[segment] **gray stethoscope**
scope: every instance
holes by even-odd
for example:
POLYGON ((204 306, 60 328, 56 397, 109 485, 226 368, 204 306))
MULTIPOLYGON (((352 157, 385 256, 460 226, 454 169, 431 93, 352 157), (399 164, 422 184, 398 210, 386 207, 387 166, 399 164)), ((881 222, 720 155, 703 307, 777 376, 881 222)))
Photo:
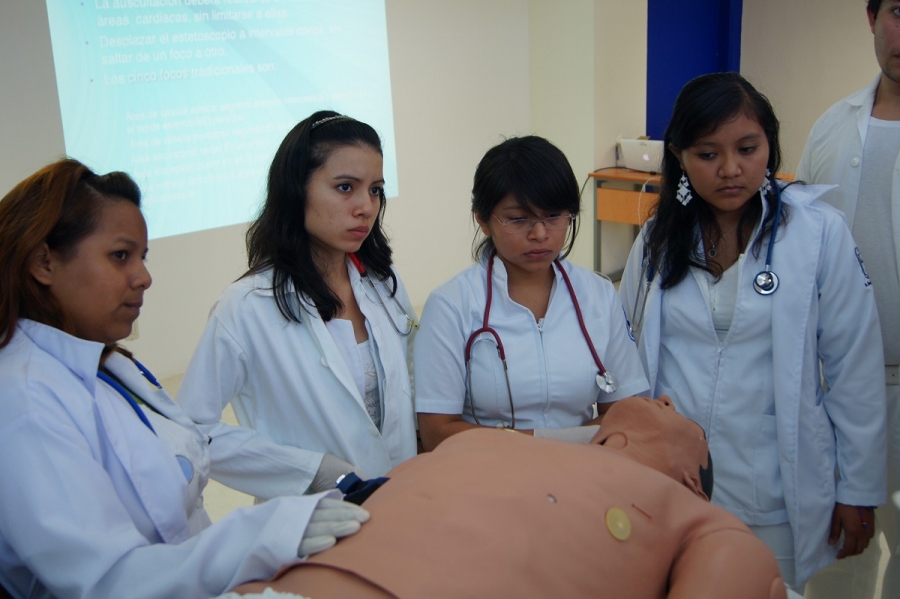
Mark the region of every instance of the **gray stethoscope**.
MULTIPOLYGON (((773 294, 779 286, 779 278, 771 268, 774 246, 782 210, 781 190, 777 182, 774 186, 776 197, 776 206, 773 224, 768 244, 765 265, 763 270, 756 274, 753 280, 753 288, 759 294, 765 296, 773 294)), ((632 315, 632 322, 628 324, 632 337, 640 334, 646 305, 647 295, 654 276, 654 270, 648 256, 644 257, 645 264, 644 269, 647 274, 645 284, 641 286, 635 298, 635 303, 632 315)))
POLYGON ((416 321, 409 315, 396 297, 392 295, 394 302, 406 318, 406 326, 402 331, 387 308, 381 295, 371 279, 369 277, 366 268, 355 254, 351 252, 347 255, 356 268, 363 280, 367 282, 369 286, 375 295, 376 301, 384 312, 395 331, 402 337, 408 337, 414 329, 418 328, 416 321))
MULTIPOLYGON (((471 350, 477 337, 483 333, 491 335, 495 341, 499 357, 503 365, 510 410, 510 428, 515 428, 515 410, 512 395, 504 346, 497 331, 489 326, 489 317, 492 304, 492 275, 495 252, 493 252, 487 261, 486 290, 487 295, 482 327, 473 332, 467 340, 464 353, 466 372, 466 398, 470 406, 473 419, 476 424, 480 425, 475 409, 474 400, 471 391, 471 370, 470 366, 471 350)), ((553 263, 560 273, 565 283, 573 303, 580 328, 598 370, 595 381, 600 390, 606 393, 613 393, 617 387, 617 382, 613 375, 606 370, 597 353, 586 327, 574 289, 568 276, 557 258, 553 263)))

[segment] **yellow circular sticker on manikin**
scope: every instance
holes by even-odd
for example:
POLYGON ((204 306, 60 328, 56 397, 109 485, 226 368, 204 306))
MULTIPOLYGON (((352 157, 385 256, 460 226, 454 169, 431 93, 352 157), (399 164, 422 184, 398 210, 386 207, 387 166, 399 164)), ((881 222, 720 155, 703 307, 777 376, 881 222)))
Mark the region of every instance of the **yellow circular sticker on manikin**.
POLYGON ((621 541, 625 541, 630 537, 632 529, 629 517, 622 509, 614 507, 607 510, 605 518, 607 527, 611 535, 615 538, 621 541))

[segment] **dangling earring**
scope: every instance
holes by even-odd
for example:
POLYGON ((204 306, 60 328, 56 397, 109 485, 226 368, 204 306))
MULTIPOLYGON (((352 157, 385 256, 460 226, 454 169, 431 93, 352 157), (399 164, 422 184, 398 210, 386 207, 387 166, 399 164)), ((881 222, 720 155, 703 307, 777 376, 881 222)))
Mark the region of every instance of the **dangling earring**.
POLYGON ((692 200, 692 196, 689 179, 687 178, 686 173, 683 172, 682 177, 680 178, 676 192, 676 198, 681 204, 685 206, 692 200))
POLYGON ((760 188, 760 194, 763 199, 770 193, 772 188, 770 179, 771 173, 767 167, 764 181, 760 188))

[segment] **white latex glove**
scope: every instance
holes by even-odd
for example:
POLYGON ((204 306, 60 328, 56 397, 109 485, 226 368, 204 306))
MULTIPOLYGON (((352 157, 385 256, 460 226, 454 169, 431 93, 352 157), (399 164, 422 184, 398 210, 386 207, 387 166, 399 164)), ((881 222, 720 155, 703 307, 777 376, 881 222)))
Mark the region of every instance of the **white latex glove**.
POLYGON ((356 533, 369 518, 369 512, 363 508, 354 504, 337 499, 327 497, 320 500, 311 517, 298 549, 298 556, 308 556, 322 551, 336 544, 337 540, 356 533))
POLYGON ((803 596, 794 591, 789 587, 785 584, 788 599, 803 599, 803 596))
POLYGON ((583 426, 564 428, 538 428, 534 429, 534 437, 549 438, 572 443, 589 443, 600 428, 600 425, 587 425, 583 426))
POLYGON ((331 490, 335 488, 339 477, 354 471, 361 479, 366 480, 368 477, 358 468, 338 457, 334 455, 326 453, 310 485, 308 493, 316 493, 331 490))

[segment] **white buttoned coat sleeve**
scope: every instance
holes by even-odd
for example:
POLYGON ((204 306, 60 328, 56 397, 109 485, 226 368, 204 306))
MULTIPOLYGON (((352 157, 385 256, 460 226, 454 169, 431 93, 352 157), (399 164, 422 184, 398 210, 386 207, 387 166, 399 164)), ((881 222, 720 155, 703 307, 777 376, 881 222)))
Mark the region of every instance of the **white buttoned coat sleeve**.
POLYGON ((192 419, 211 437, 212 477, 226 485, 264 499, 306 492, 326 452, 333 454, 356 466, 369 477, 383 476, 391 467, 416 454, 415 424, 408 361, 408 338, 398 335, 389 320, 404 326, 407 314, 414 314, 405 288, 399 278, 395 303, 386 282, 375 281, 380 295, 376 297, 354 269, 350 271, 352 287, 377 347, 379 362, 383 367, 380 390, 383 401, 383 423, 380 431, 372 421, 352 375, 324 322, 314 309, 302 308, 302 323, 290 322, 279 312, 271 291, 270 271, 241 279, 227 288, 215 306, 179 389, 178 400, 192 419), (221 412, 230 401, 241 426, 221 423, 221 412))
MULTIPOLYGON (((71 337, 53 328, 29 321, 21 324, 11 343, 0 351, 0 478, 0 583, 16 596, 68 599, 214 597, 248 580, 270 577, 282 567, 295 561, 303 532, 320 497, 291 497, 243 509, 196 533, 190 526, 185 501, 176 480, 182 475, 174 455, 149 432, 122 398, 97 381, 96 371, 102 345, 71 337)), ((166 414, 193 427, 170 397, 146 397, 149 404, 160 406, 166 414)), ((206 444, 199 431, 188 429, 200 439, 200 449, 206 444)), ((195 464, 203 469, 206 459, 195 464)))

